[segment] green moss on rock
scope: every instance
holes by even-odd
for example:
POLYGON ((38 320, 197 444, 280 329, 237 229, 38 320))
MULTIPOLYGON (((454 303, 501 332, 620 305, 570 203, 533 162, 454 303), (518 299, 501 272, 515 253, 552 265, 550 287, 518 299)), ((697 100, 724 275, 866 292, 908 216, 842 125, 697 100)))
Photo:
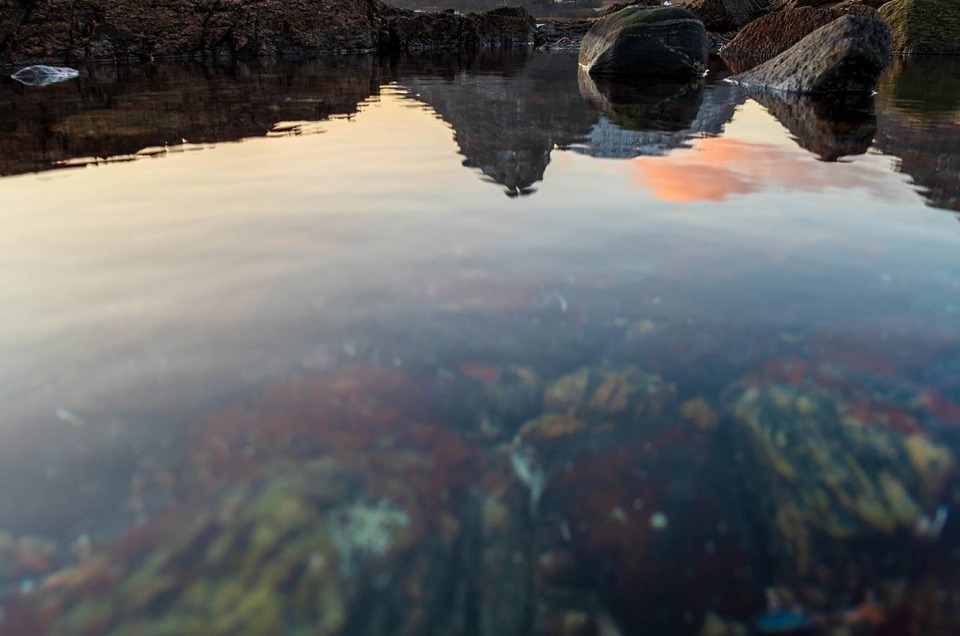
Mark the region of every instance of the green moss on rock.
POLYGON ((893 38, 893 48, 896 53, 905 54, 929 54, 960 55, 960 4, 955 0, 892 0, 881 7, 879 13, 891 30, 893 38))
POLYGON ((581 45, 579 64, 592 75, 621 76, 653 75, 686 77, 699 75, 705 72, 709 45, 703 23, 691 12, 677 7, 642 7, 632 6, 598 20, 584 37, 581 45))

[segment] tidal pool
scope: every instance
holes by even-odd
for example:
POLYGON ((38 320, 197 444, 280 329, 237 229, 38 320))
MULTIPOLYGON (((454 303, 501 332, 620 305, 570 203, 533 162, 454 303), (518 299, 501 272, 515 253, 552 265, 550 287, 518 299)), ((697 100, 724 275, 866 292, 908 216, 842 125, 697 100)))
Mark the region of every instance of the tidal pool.
POLYGON ((609 84, 578 75, 575 55, 515 52, 384 60, 360 57, 221 67, 184 64, 85 68, 76 81, 40 88, 0 84, 0 634, 704 634, 957 634, 960 627, 960 255, 960 61, 944 59, 895 60, 872 100, 777 100, 726 84, 718 66, 703 84, 609 84))

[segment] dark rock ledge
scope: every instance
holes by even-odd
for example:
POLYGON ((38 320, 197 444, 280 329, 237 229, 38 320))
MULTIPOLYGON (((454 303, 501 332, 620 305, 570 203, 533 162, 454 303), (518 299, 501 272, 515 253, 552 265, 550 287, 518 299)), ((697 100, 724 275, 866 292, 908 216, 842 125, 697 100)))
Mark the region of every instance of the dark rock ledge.
POLYGON ((124 62, 166 58, 249 58, 330 53, 391 52, 431 49, 475 49, 524 45, 534 42, 537 27, 529 14, 521 8, 504 8, 480 14, 459 15, 453 12, 422 14, 390 7, 378 0, 0 0, 0 65, 110 61, 124 62))

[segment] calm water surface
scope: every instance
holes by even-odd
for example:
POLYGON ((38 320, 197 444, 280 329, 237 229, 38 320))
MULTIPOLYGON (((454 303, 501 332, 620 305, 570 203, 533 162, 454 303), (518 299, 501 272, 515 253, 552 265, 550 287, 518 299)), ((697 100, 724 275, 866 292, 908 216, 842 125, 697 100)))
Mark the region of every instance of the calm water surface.
POLYGON ((539 54, 385 60, 350 58, 219 69, 186 65, 85 69, 79 80, 40 89, 0 82, 0 557, 0 634, 382 633, 703 634, 762 633, 955 634, 960 626, 960 492, 954 481, 960 419, 960 62, 941 59, 894 62, 873 100, 854 102, 787 101, 742 93, 715 70, 704 85, 599 84, 578 75, 575 56, 539 54))

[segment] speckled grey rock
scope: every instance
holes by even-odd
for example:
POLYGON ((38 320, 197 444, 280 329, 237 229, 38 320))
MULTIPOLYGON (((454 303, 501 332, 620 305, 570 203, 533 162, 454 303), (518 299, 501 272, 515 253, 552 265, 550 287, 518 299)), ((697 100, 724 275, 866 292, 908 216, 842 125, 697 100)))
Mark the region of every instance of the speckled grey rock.
POLYGON ((579 63, 591 76, 622 76, 659 75, 688 77, 701 75, 705 70, 710 45, 703 23, 693 14, 683 9, 672 7, 648 7, 632 6, 600 19, 584 37, 580 50, 579 63))
POLYGON ((810 34, 795 45, 774 58, 744 73, 731 77, 730 81, 749 87, 804 94, 852 93, 872 91, 882 70, 891 60, 891 36, 887 25, 879 19, 847 15, 842 17, 810 34))

